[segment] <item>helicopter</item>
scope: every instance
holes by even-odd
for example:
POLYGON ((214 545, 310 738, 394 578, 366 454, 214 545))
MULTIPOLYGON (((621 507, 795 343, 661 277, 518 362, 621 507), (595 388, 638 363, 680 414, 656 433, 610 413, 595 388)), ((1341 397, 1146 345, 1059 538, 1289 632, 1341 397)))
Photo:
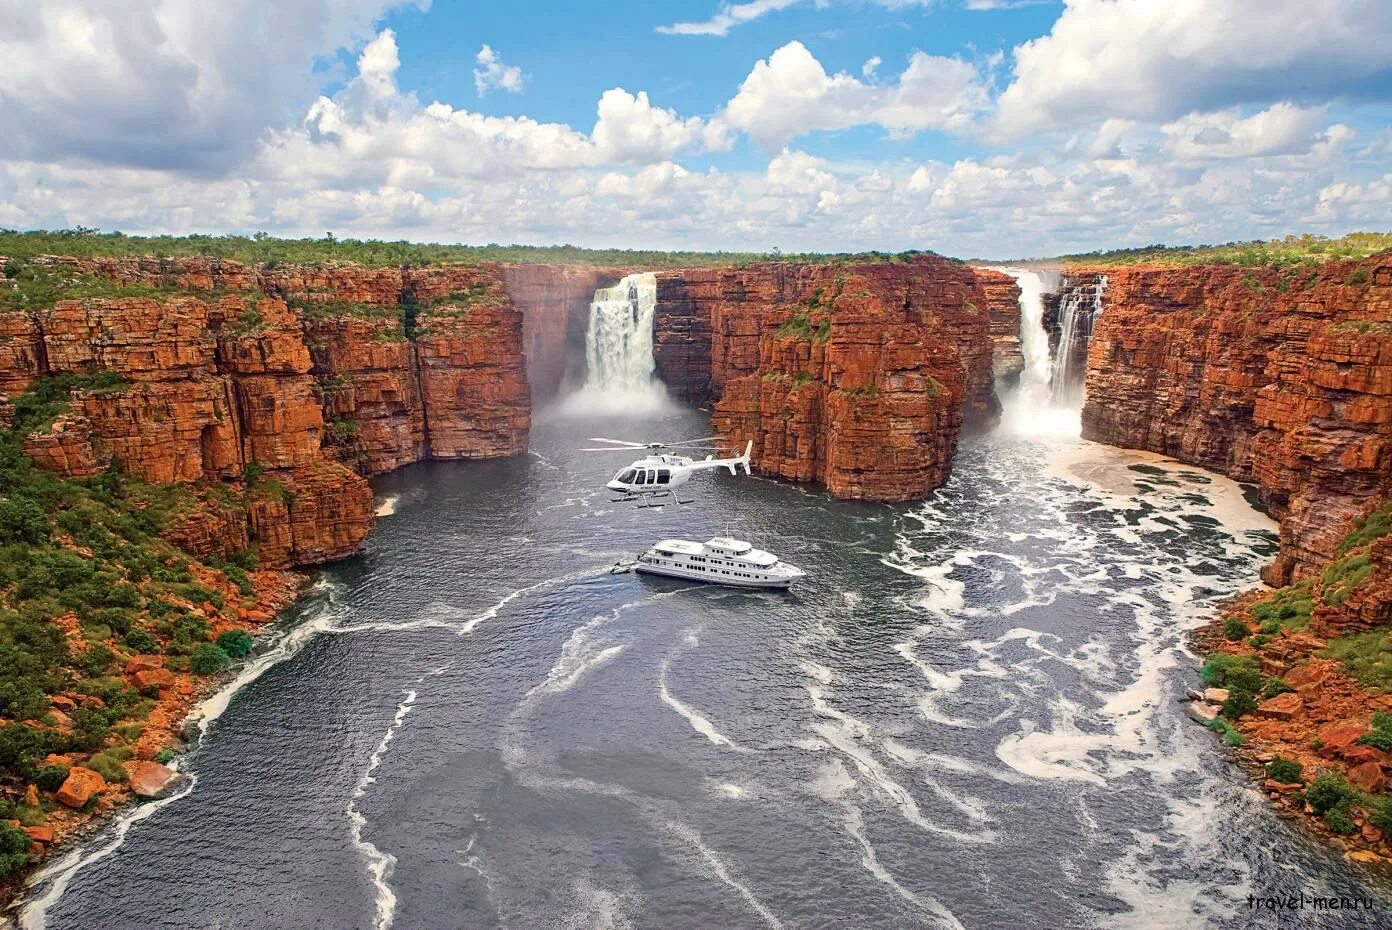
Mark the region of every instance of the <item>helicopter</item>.
POLYGON ((587 452, 632 452, 646 450, 648 454, 622 469, 606 484, 606 488, 621 495, 610 500, 615 503, 636 501, 639 507, 660 507, 668 497, 679 504, 688 504, 693 500, 683 500, 676 490, 686 484, 696 472, 726 467, 732 475, 738 474, 737 468, 743 466, 746 475, 750 474, 750 460, 752 441, 748 442, 743 454, 737 457, 716 459, 711 455, 700 461, 689 456, 661 450, 680 450, 703 451, 710 447, 704 445, 717 437, 709 437, 671 442, 649 442, 643 443, 595 437, 587 441, 611 444, 604 447, 582 448, 587 452))

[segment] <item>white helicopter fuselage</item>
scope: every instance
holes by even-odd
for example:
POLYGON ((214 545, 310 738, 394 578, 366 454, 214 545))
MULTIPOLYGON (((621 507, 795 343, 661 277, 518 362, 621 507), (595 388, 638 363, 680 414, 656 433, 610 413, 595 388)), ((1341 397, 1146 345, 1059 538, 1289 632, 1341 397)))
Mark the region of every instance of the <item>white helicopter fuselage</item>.
POLYGON ((748 475, 752 442, 747 445, 743 455, 734 458, 694 460, 690 457, 670 454, 650 455, 634 462, 618 472, 605 486, 611 491, 632 496, 663 495, 688 482, 696 472, 725 467, 732 474, 737 474, 736 468, 742 465, 748 475))

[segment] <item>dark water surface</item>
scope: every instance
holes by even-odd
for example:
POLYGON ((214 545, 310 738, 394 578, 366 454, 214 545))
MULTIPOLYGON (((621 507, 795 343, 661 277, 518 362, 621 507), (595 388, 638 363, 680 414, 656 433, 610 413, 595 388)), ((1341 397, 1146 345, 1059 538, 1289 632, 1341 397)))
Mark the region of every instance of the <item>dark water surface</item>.
POLYGON ((1194 674, 1182 634, 1228 593, 1251 584, 1274 543, 1235 485, 1200 471, 1072 441, 1049 444, 993 436, 965 445, 950 484, 925 504, 892 507, 831 501, 819 492, 759 479, 697 478, 694 505, 647 511, 609 502, 601 483, 624 461, 573 451, 592 435, 683 437, 705 432, 705 416, 689 411, 640 424, 554 419, 533 430, 533 454, 501 462, 416 465, 376 482, 396 511, 381 520, 365 556, 331 568, 270 641, 186 765, 198 778, 191 792, 91 840, 81 869, 54 869, 32 893, 26 924, 51 928, 671 928, 1378 927, 1392 919, 1387 889, 1275 816, 1176 700, 1194 674), (727 532, 754 539, 810 572, 793 594, 745 592, 607 572, 608 566, 666 534, 701 539, 727 532), (1373 912, 1274 916, 1248 910, 1248 894, 1374 895, 1373 912))

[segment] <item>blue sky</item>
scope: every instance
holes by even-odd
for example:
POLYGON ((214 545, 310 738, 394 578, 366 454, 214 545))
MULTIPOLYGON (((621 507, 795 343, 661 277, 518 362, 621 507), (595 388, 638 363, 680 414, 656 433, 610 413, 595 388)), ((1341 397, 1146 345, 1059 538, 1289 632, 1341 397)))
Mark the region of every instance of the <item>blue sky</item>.
POLYGON ((968 257, 1020 257, 1159 242, 1190 243, 1392 227, 1392 5, 1383 0, 1326 0, 1315 17, 1297 0, 783 0, 470 4, 423 0, 225 0, 216 5, 147 0, 0 0, 0 227, 84 226, 138 232, 247 232, 595 246, 812 250, 929 248, 968 257))

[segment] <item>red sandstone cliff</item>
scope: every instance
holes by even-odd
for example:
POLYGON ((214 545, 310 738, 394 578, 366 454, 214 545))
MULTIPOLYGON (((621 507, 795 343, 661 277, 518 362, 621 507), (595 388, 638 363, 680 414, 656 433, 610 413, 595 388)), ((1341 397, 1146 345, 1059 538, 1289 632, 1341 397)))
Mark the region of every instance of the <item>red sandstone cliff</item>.
POLYGON ((743 269, 698 269, 658 274, 657 369, 675 395, 695 402, 714 400, 712 423, 733 448, 752 438, 755 463, 762 471, 790 479, 821 482, 835 496, 876 500, 914 500, 945 481, 964 420, 989 421, 999 410, 992 387, 989 323, 977 278, 963 265, 925 255, 911 262, 846 265, 755 264, 743 269))
POLYGON ((1226 264, 1159 269, 1106 269, 1110 281, 1089 349, 1084 436, 1111 444, 1151 450, 1256 483, 1266 506, 1281 521, 1281 553, 1264 576, 1275 585, 1310 576, 1327 559, 1369 501, 1392 490, 1392 254, 1359 261, 1331 262, 1316 269, 1247 269, 1226 264))
POLYGON ((973 268, 979 281, 990 321, 990 330, 993 347, 993 369, 996 380, 1008 381, 1018 377, 1025 367, 1020 340, 1020 288, 1015 279, 1005 273, 985 268, 973 268))
POLYGON ((244 511, 220 506, 213 495, 178 521, 169 534, 196 554, 228 554, 255 542, 264 565, 275 567, 328 561, 358 551, 372 522, 371 491, 358 474, 377 474, 426 457, 469 458, 514 454, 526 450, 530 405, 522 346, 524 321, 503 288, 498 268, 372 269, 349 266, 256 268, 214 260, 47 260, 77 272, 135 286, 182 289, 169 295, 61 300, 46 310, 0 314, 0 412, 36 379, 47 376, 110 373, 103 387, 75 391, 66 413, 26 440, 25 449, 39 464, 69 476, 93 475, 115 462, 147 481, 224 484, 246 498, 244 511))

